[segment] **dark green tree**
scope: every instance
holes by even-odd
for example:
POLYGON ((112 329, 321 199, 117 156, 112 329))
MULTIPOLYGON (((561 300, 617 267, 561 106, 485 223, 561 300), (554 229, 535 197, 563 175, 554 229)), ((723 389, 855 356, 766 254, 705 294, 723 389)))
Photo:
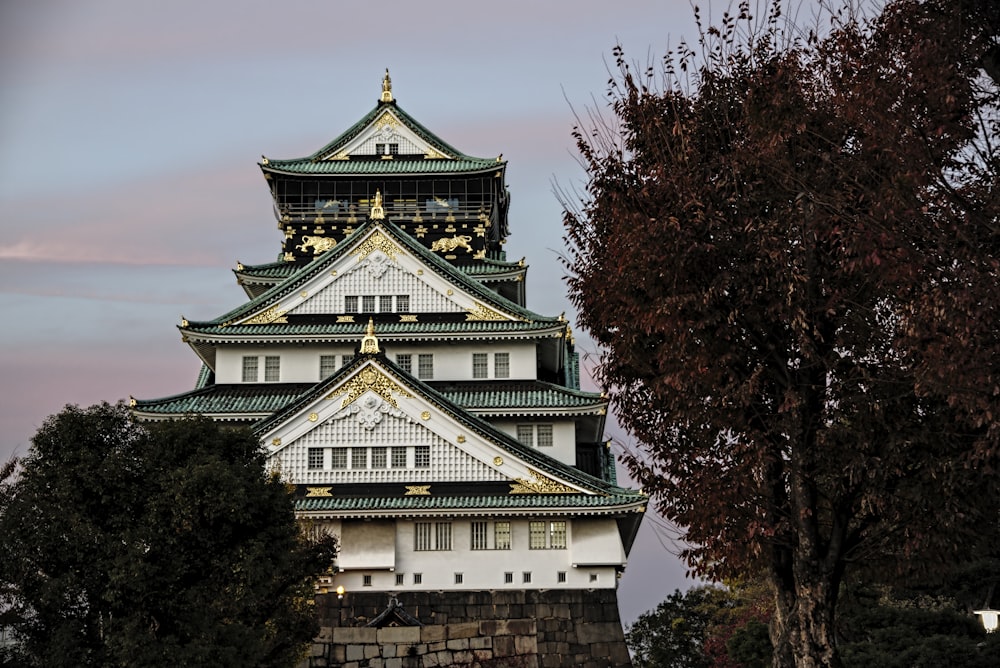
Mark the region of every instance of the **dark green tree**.
POLYGON ((9 661, 34 666, 292 666, 316 630, 312 608, 312 577, 331 564, 335 551, 334 541, 305 542, 294 516, 291 498, 284 483, 265 472, 263 449, 247 430, 222 428, 205 418, 137 425, 125 405, 104 404, 82 409, 71 405, 44 422, 19 468, 0 488, 0 583, 7 620, 16 632, 19 656, 9 661))
POLYGON ((769 17, 752 17, 748 1, 704 34, 700 50, 682 45, 659 66, 637 72, 617 49, 618 74, 609 82, 612 121, 576 132, 588 180, 586 198, 566 209, 569 287, 582 324, 604 351, 595 376, 608 390, 620 421, 643 445, 626 463, 664 515, 684 531, 689 565, 714 581, 762 572, 775 594, 771 630, 775 666, 839 666, 834 615, 845 572, 861 569, 886 577, 963 557, 984 531, 997 532, 1000 401, 1000 107, 994 79, 1000 4, 981 0, 892 0, 870 17, 844 9, 812 27, 787 23, 775 1, 769 17))

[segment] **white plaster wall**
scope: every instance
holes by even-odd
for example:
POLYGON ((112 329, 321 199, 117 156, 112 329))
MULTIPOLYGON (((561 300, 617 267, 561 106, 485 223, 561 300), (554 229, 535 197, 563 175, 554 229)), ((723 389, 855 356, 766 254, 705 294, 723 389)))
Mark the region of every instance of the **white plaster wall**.
MULTIPOLYGON (((401 345, 391 344, 385 347, 387 356, 394 361, 397 354, 413 354, 413 374, 417 373, 417 354, 434 354, 434 380, 472 380, 472 353, 477 352, 489 352, 489 379, 495 378, 494 352, 508 352, 510 356, 510 380, 533 380, 536 376, 535 344, 515 341, 476 345, 464 344, 456 345, 401 345)), ((264 355, 277 355, 281 357, 281 382, 318 382, 320 355, 353 355, 357 344, 345 345, 315 346, 228 346, 218 348, 216 358, 216 377, 218 383, 242 383, 242 360, 244 356, 258 356, 258 382, 264 382, 264 355)))
POLYGON ((517 439, 517 424, 553 424, 553 446, 538 447, 536 442, 535 448, 565 464, 575 467, 576 461, 576 426, 574 422, 555 418, 551 419, 544 417, 540 417, 534 420, 523 420, 510 421, 502 420, 490 421, 493 426, 517 439))

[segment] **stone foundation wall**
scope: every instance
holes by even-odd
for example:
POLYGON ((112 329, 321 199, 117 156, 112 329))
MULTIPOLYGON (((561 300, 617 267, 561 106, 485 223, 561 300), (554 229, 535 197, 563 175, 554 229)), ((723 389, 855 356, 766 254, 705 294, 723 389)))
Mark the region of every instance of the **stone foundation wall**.
POLYGON ((580 590, 439 592, 347 592, 342 600, 332 593, 316 597, 316 607, 322 631, 302 667, 383 668, 420 668, 442 666, 463 666, 487 668, 558 668, 566 665, 587 668, 631 668, 614 589, 580 590), (364 626, 386 609, 393 595, 405 611, 426 626, 370 628, 364 626))

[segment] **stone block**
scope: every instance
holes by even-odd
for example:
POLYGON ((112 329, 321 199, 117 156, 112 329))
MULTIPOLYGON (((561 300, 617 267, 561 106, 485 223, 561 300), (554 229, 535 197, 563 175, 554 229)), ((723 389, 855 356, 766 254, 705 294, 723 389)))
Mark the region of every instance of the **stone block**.
POLYGON ((377 629, 377 642, 380 644, 397 643, 416 643, 421 641, 421 627, 414 626, 412 627, 388 627, 377 629))
POLYGON ((446 650, 446 641, 438 641, 440 642, 429 643, 427 646, 427 652, 435 652, 442 651, 446 650))
POLYGON ((622 630, 620 625, 610 622, 597 622, 595 623, 579 623, 576 628, 578 642, 585 644, 592 644, 617 640, 622 636, 622 630))
POLYGON ((537 641, 535 635, 514 635, 516 654, 533 654, 537 653, 537 641))
POLYGON ((514 635, 533 635, 536 631, 536 626, 534 620, 526 619, 510 619, 508 622, 508 633, 514 635))
POLYGON ((474 653, 468 650, 454 651, 452 657, 452 665, 468 665, 472 663, 474 659, 474 653))
POLYGON ((458 638, 460 639, 447 640, 447 649, 452 650, 465 650, 469 649, 469 638, 458 638))
POLYGON ((388 659, 384 662, 384 668, 403 668, 402 658, 392 658, 388 659))
POLYGON ((502 636, 494 637, 493 642, 494 655, 497 657, 501 657, 514 656, 516 653, 515 636, 508 635, 502 636))
POLYGON ((377 629, 373 628, 359 627, 348 627, 344 628, 333 628, 333 642, 339 644, 371 644, 376 642, 376 635, 377 629))
POLYGON ((380 656, 381 652, 381 647, 377 644, 372 645, 364 645, 364 658, 369 659, 380 656))
POLYGON ((469 638, 469 648, 473 650, 487 649, 492 647, 492 636, 480 636, 480 637, 469 638))
POLYGON ((536 607, 536 613, 535 618, 540 620, 548 618, 552 616, 552 608, 549 604, 545 603, 539 603, 536 607))
POLYGON ((365 658, 365 645, 351 644, 346 646, 346 662, 359 661, 365 658))
POLYGON ((425 643, 437 642, 445 640, 447 637, 447 630, 445 626, 441 625, 429 625, 420 628, 420 640, 425 643))
POLYGON ((447 634, 448 639, 454 639, 475 637, 479 635, 479 622, 462 622, 448 625, 447 634))

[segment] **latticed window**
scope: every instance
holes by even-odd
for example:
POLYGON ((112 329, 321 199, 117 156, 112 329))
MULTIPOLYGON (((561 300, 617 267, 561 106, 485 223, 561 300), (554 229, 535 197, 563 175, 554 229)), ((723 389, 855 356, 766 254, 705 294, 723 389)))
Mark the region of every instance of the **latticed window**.
POLYGON ((553 446, 553 425, 539 424, 536 429, 537 439, 537 445, 540 447, 553 446))
POLYGON ((413 576, 413 583, 414 585, 418 585, 422 584, 422 573, 414 573, 413 576))
POLYGON ((431 522, 418 522, 414 524, 415 534, 415 551, 428 551, 433 549, 432 538, 433 534, 432 531, 433 527, 431 522))
POLYGON ((534 430, 532 425, 517 425, 517 440, 524 445, 531 447, 534 445, 534 430))
POLYGON ((435 548, 440 551, 452 549, 452 526, 450 522, 439 522, 435 524, 436 543, 435 548))
POLYGON ((396 295, 396 312, 408 312, 410 308, 410 299, 409 295, 396 295))
POLYGON ((546 522, 538 521, 531 521, 529 524, 529 549, 546 549, 546 539, 547 531, 546 522))
POLYGON ((561 571, 557 572, 557 582, 560 583, 566 583, 567 579, 567 573, 564 571, 561 571))
POLYGON ((407 457, 406 458, 407 451, 406 447, 391 447, 391 464, 392 468, 405 468, 407 457))
POLYGON ((278 382, 280 379, 280 356, 265 356, 265 382, 278 382))
POLYGON ((342 362, 342 366, 346 366, 353 362, 355 357, 352 353, 351 355, 343 355, 342 362))
POLYGON ((383 313, 387 313, 392 312, 393 308, 393 297, 390 295, 381 295, 379 298, 379 311, 383 313))
POLYGON ((405 574, 401 573, 396 573, 395 580, 395 585, 400 586, 404 585, 405 581, 405 574))
POLYGON ((530 572, 524 572, 523 571, 522 576, 523 583, 531 583, 532 579, 532 573, 530 572))
POLYGON ((488 538, 488 522, 482 521, 473 521, 471 524, 471 550, 484 550, 488 549, 487 536, 488 538))
POLYGON ((345 313, 358 313, 358 296, 345 296, 345 313))
POLYGON ((412 354, 396 354, 396 362, 399 367, 403 370, 409 373, 412 373, 412 354))
POLYGON ((308 469, 312 470, 323 469, 323 448, 316 448, 310 447, 308 450, 308 469))
POLYGON ((363 577, 363 586, 369 587, 372 586, 372 575, 370 574, 364 574, 363 577))
POLYGON ((565 521, 552 521, 550 524, 550 543, 549 547, 552 549, 566 549, 567 543, 567 525, 565 521))
POLYGON ((375 312, 375 308, 376 300, 375 296, 370 295, 366 295, 361 297, 362 303, 362 313, 371 313, 375 312))
POLYGON ((374 447, 372 450, 372 456, 371 467, 374 469, 385 469, 387 466, 387 447, 374 447))
POLYGON ((353 469, 367 469, 367 459, 368 450, 364 447, 352 447, 350 450, 350 456, 351 462, 350 467, 353 469))
POLYGON ((418 378, 423 379, 433 379, 434 375, 433 354, 418 354, 418 378))
POLYGON ((463 584, 464 578, 463 573, 455 573, 454 576, 454 583, 457 585, 463 584))
POLYGON ((494 374, 496 378, 508 378, 510 374, 510 357, 509 353, 503 352, 494 353, 494 374))
POLYGON ((512 572, 505 572, 504 575, 504 583, 507 584, 512 584, 514 579, 514 573, 512 572))
POLYGON ((477 379, 488 378, 488 354, 484 353, 473 353, 472 374, 473 378, 477 379))
POLYGON ((244 356, 242 359, 242 382, 257 382, 258 378, 258 358, 255 356, 244 356))
POLYGON ((497 521, 494 525, 494 547, 498 550, 511 550, 511 525, 509 521, 497 521))
POLYGON ((320 379, 324 379, 332 375, 337 369, 337 355, 320 355, 320 379))
POLYGON ((347 448, 334 448, 331 452, 331 467, 334 469, 343 469, 347 468, 347 448))
POLYGON ((429 468, 430 464, 430 446, 416 446, 415 449, 414 468, 429 468))

